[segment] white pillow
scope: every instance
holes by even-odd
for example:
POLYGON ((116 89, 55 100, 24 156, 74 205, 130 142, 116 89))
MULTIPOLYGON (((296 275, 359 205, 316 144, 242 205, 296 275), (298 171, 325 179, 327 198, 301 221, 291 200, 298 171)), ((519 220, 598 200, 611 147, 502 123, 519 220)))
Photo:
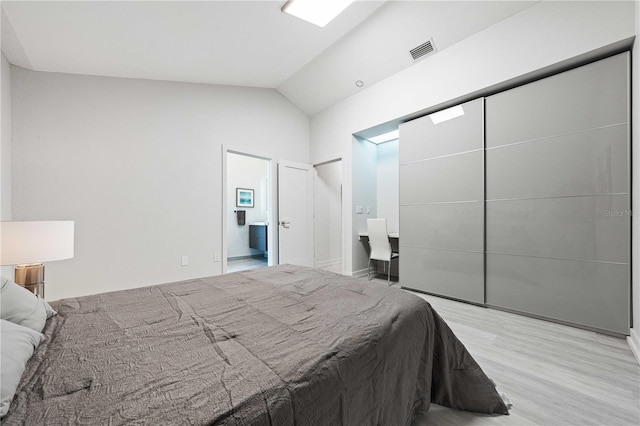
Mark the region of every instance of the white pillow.
POLYGON ((0 403, 0 417, 6 415, 17 388, 19 384, 27 362, 44 338, 42 334, 26 327, 21 326, 5 320, 0 320, 0 403))
POLYGON ((0 302, 0 318, 32 329, 38 332, 42 331, 47 319, 56 314, 49 304, 42 299, 26 289, 20 286, 11 280, 1 277, 0 302))

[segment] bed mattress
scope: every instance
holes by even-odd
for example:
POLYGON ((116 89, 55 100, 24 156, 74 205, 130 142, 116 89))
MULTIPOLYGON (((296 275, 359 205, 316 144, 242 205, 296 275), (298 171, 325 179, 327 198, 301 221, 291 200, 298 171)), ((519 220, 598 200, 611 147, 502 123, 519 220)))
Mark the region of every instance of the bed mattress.
POLYGON ((405 291, 374 282, 303 267, 285 265, 270 268, 68 299, 50 303, 59 314, 49 320, 44 331, 46 339, 30 360, 3 424, 201 424, 234 425, 408 425, 418 410, 427 410, 431 402, 446 406, 487 413, 508 413, 492 384, 453 333, 426 301, 405 291))

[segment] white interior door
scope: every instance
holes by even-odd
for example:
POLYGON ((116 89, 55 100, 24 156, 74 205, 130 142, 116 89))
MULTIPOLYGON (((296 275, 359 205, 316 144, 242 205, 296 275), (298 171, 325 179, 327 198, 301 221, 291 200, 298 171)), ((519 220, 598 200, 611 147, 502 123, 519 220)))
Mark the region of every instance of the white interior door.
POLYGON ((279 264, 292 264, 312 267, 314 263, 313 220, 313 167, 308 164, 285 161, 280 161, 278 165, 278 219, 279 241, 279 264))

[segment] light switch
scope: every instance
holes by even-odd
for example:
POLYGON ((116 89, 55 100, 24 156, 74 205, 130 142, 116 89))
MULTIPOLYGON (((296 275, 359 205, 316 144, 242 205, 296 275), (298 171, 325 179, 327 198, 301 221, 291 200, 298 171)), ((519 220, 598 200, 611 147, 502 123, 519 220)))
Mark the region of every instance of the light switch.
POLYGON ((356 206, 356 214, 363 214, 363 206, 356 206))
POLYGON ((189 265, 189 261, 188 256, 182 256, 181 261, 181 265, 183 266, 187 266, 189 265))
POLYGON ((367 206, 366 212, 367 214, 371 214, 371 207, 369 206, 367 206))

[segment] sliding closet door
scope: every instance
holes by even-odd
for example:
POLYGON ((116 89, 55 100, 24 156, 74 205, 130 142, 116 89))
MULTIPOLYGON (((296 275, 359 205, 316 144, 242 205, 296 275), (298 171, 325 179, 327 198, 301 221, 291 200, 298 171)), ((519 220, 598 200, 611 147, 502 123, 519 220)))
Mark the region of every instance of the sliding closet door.
POLYGON ((457 111, 463 115, 435 124, 430 115, 400 125, 400 204, 399 275, 403 287, 478 303, 484 303, 484 193, 483 160, 483 100, 479 99, 461 105, 457 111))
POLYGON ((590 327, 625 334, 629 332, 630 259, 629 78, 629 55, 625 53, 486 98, 486 235, 487 265, 486 290, 487 304, 590 327))

